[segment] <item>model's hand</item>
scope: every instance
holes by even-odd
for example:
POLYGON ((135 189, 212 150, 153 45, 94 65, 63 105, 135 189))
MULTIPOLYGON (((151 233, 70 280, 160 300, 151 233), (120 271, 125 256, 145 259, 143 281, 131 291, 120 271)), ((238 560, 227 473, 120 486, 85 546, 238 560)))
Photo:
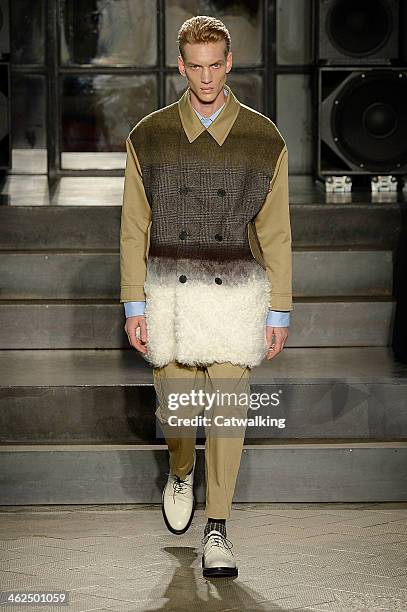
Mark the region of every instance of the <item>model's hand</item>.
POLYGON ((270 360, 283 350, 286 340, 287 340, 289 328, 287 327, 282 327, 266 326, 266 334, 267 346, 271 347, 267 352, 266 358, 270 360), (276 337, 273 343, 273 335, 276 337))
POLYGON ((128 337, 130 345, 132 346, 140 352, 145 353, 147 352, 147 329, 146 320, 144 315, 139 315, 137 316, 132 316, 127 318, 124 328, 128 337), (140 330, 138 334, 137 332, 138 328, 140 330))

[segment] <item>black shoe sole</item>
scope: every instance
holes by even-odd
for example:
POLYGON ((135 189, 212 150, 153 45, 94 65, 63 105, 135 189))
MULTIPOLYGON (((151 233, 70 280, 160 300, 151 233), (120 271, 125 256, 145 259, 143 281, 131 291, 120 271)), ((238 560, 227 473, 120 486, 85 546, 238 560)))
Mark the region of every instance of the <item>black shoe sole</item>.
POLYGON ((193 497, 193 504, 192 508, 191 515, 185 527, 181 530, 177 530, 172 527, 165 513, 164 506, 164 494, 165 488, 162 493, 161 506, 163 518, 166 526, 170 532, 177 535, 181 535, 186 532, 189 528, 193 519, 196 503, 195 494, 193 497))
POLYGON ((203 575, 205 577, 234 577, 238 576, 238 568, 221 567, 205 568, 204 565, 204 558, 202 555, 202 559, 203 575))

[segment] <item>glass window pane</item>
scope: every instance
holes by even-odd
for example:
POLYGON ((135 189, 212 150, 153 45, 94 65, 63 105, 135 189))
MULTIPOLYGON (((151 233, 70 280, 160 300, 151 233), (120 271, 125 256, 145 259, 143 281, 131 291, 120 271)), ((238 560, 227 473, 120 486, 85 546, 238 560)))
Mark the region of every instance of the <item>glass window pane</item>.
POLYGON ((264 114, 263 105, 263 79, 261 75, 257 74, 229 73, 227 82, 232 89, 239 101, 264 114))
POLYGON ((172 75, 166 75, 166 103, 167 105, 177 101, 181 96, 184 92, 188 86, 187 81, 182 75, 178 74, 172 75))
POLYGON ((230 2, 230 0, 167 0, 165 4, 166 10, 166 62, 168 66, 177 66, 177 58, 178 54, 177 39, 178 30, 185 20, 195 15, 206 15, 218 17, 229 30, 232 41, 233 62, 235 66, 258 65, 262 63, 263 0, 243 0, 239 2, 230 2))
POLYGON ((13 0, 10 2, 11 40, 11 59, 12 63, 21 64, 43 64, 45 56, 45 40, 44 36, 45 18, 45 0, 37 0, 34 2, 31 0, 13 0))
MULTIPOLYGON (((228 73, 227 84, 229 85, 239 101, 263 113, 263 83, 262 78, 259 74, 228 73)), ((178 73, 173 75, 168 75, 166 79, 166 105, 178 100, 187 87, 187 80, 178 73)))
POLYGON ((311 30, 312 16, 312 3, 307 0, 277 0, 277 63, 282 64, 309 65, 312 61, 312 34, 311 30))
POLYGON ((311 81, 309 75, 295 74, 297 75, 278 75, 277 80, 277 125, 286 141, 289 152, 289 168, 292 173, 307 174, 312 171, 312 114, 311 91, 311 81))
MULTIPOLYGON (((144 116, 157 108, 157 81, 155 75, 128 76, 118 75, 75 76, 63 76, 61 101, 62 107, 62 141, 61 152, 125 152, 125 141, 132 127, 144 116)), ((92 156, 82 156, 86 163, 83 167, 107 167, 95 165, 92 156)), ((78 168, 77 157, 71 166, 67 165, 68 156, 64 155, 64 168, 71 167, 78 168)), ((111 161, 108 167, 117 167, 117 162, 111 161)))
POLYGON ((12 110, 11 114, 12 136, 12 172, 33 173, 43 173, 47 171, 46 139, 46 106, 45 95, 46 89, 45 78, 40 75, 14 73, 11 78, 12 94, 12 110))
POLYGON ((60 28, 61 32, 61 61, 62 65, 77 64, 87 64, 108 66, 113 65, 150 66, 157 64, 156 0, 139 0, 135 1, 121 0, 89 0, 78 2, 78 0, 61 0, 60 28))

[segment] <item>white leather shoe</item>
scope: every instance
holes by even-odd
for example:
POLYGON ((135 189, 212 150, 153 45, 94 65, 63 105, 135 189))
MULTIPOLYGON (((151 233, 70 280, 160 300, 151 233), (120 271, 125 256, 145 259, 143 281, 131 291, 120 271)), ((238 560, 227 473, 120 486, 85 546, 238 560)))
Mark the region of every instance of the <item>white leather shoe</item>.
POLYGON ((167 527, 173 534, 181 534, 186 532, 191 524, 195 509, 196 502, 193 489, 196 455, 195 453, 193 467, 191 472, 182 480, 176 474, 169 473, 167 482, 163 490, 162 497, 162 511, 164 520, 167 527))
POLYGON ((238 576, 238 571, 235 559, 231 550, 233 544, 218 531, 213 529, 203 538, 202 543, 204 543, 202 560, 203 574, 204 577, 223 577, 238 576))

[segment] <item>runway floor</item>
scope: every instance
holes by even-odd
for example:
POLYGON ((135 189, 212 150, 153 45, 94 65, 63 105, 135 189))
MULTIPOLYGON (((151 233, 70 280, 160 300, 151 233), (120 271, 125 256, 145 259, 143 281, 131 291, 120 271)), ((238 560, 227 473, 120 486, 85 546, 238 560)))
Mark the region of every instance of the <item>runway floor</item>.
POLYGON ((234 504, 227 528, 239 569, 239 576, 234 579, 204 579, 201 566, 201 542, 205 520, 202 504, 198 506, 191 528, 182 536, 173 535, 164 527, 160 505, 21 506, 0 506, 1 590, 69 592, 69 606, 5 605, 0 608, 14 610, 127 611, 171 610, 179 612, 200 610, 219 611, 323 610, 328 612, 340 610, 407 610, 407 503, 366 503, 344 504, 281 503, 251 504, 234 504))

